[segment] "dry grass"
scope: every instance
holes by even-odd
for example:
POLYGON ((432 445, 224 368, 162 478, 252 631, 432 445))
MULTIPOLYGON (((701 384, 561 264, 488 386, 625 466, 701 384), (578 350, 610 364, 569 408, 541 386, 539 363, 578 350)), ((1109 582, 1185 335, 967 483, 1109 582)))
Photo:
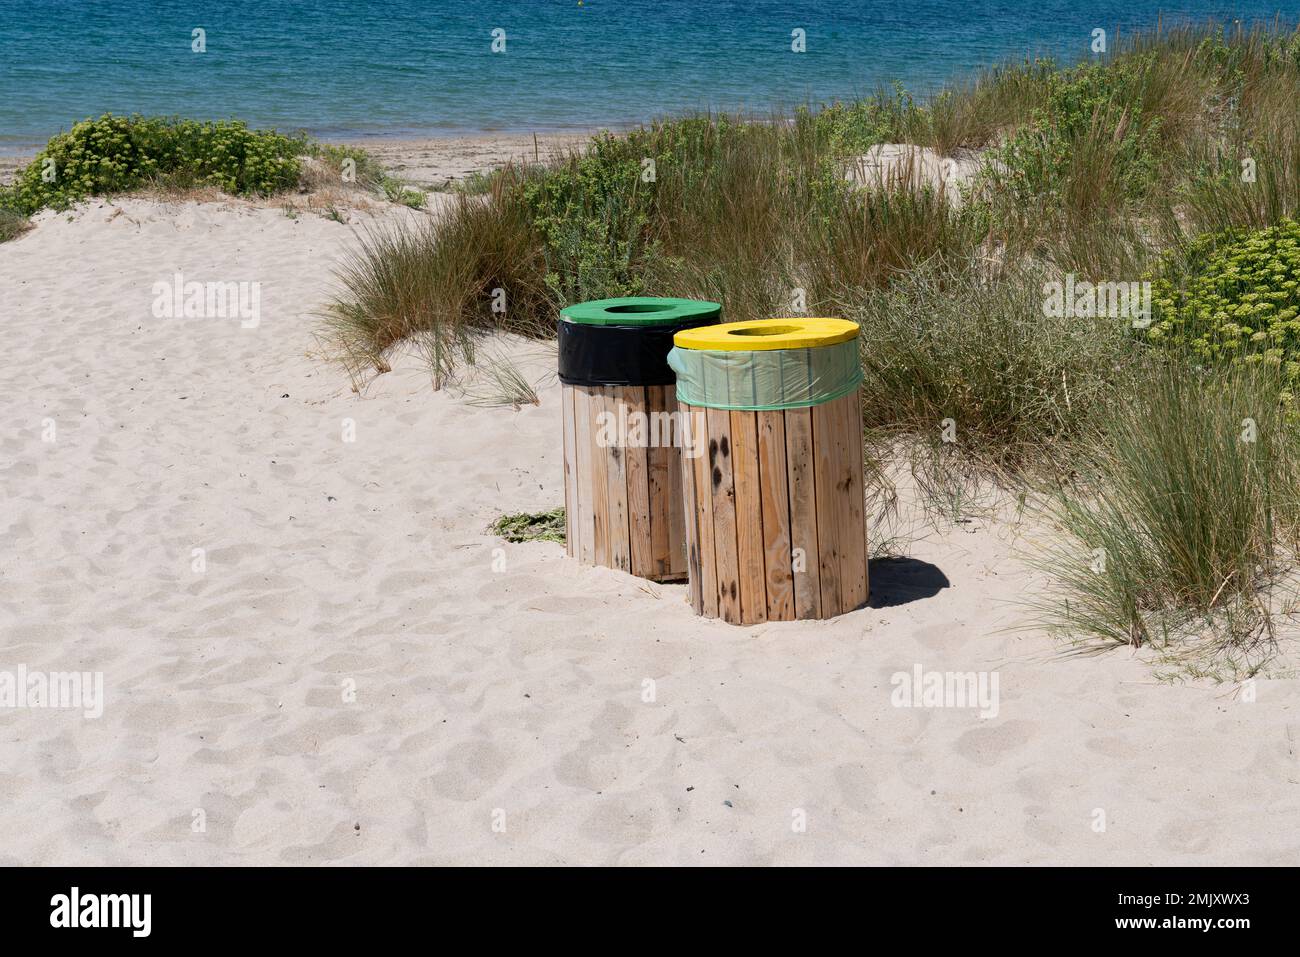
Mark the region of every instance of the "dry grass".
POLYGON ((0 243, 15 239, 33 227, 30 221, 23 215, 15 211, 0 207, 0 243))
POLYGON ((458 362, 471 356, 473 332, 496 327, 535 337, 552 331, 535 320, 550 311, 549 299, 542 285, 536 250, 526 222, 520 220, 518 210, 508 205, 460 195, 441 210, 412 223, 366 231, 364 241, 338 271, 342 288, 327 308, 325 341, 332 356, 343 364, 355 381, 388 369, 386 354, 397 343, 411 339, 429 361, 435 385, 440 386, 450 378, 458 362))

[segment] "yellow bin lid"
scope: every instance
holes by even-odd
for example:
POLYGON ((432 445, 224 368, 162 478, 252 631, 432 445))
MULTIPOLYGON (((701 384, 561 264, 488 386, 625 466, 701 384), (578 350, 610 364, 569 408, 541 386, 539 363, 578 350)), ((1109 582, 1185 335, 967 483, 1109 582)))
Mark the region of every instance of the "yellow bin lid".
POLYGON ((814 348, 832 345, 855 339, 859 331, 858 323, 838 318, 816 318, 792 317, 726 323, 683 330, 674 334, 674 343, 678 348, 697 351, 766 351, 814 348))

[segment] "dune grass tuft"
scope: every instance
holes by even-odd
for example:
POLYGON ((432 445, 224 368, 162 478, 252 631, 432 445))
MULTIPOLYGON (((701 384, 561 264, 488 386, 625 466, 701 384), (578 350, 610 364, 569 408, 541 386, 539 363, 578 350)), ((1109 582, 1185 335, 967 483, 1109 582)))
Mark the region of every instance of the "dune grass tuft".
POLYGON ((1278 400, 1280 385, 1276 369, 1252 367, 1194 371, 1180 364, 1162 363, 1121 401, 1111 404, 1098 416, 1090 439, 1079 447, 1076 476, 1047 495, 1045 513, 1066 535, 1064 542, 1044 548, 1038 562, 1055 584, 1049 598, 1039 604, 1047 622, 1058 632, 1090 642, 1162 646, 1243 615, 1265 628, 1258 596, 1293 566, 1300 518, 1300 433, 1278 400))
POLYGON ((12 240, 26 231, 31 227, 30 221, 18 210, 5 206, 2 191, 0 191, 0 243, 12 240))
POLYGON ((472 406, 487 408, 509 408, 518 409, 525 405, 541 405, 536 386, 510 357, 504 354, 484 355, 480 354, 475 356, 476 381, 465 386, 464 399, 472 406))
POLYGON ((494 327, 533 337, 552 334, 551 299, 545 285, 539 251, 520 207, 458 195, 450 205, 420 221, 370 231, 338 272, 340 290, 324 310, 324 342, 330 354, 343 364, 355 381, 388 369, 387 354, 393 346, 408 340, 427 357, 437 387, 448 381, 459 363, 472 357, 472 333, 494 327))

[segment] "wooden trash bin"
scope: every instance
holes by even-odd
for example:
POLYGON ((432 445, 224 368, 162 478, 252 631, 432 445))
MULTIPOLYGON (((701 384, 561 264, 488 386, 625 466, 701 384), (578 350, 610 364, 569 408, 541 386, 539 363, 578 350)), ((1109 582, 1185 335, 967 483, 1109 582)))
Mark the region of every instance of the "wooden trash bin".
POLYGON ((676 396, 689 428, 686 447, 705 450, 699 457, 682 456, 690 603, 698 614, 739 624, 834 617, 862 606, 869 597, 860 388, 862 376, 855 323, 837 319, 777 319, 723 324, 677 334, 669 361, 677 376, 676 396))
POLYGON ((682 299, 622 298, 576 304, 561 310, 558 334, 559 368, 562 396, 567 553, 583 563, 611 567, 657 582, 687 578, 680 444, 684 435, 674 393, 674 377, 665 360, 678 330, 717 323, 722 308, 717 303, 682 299))

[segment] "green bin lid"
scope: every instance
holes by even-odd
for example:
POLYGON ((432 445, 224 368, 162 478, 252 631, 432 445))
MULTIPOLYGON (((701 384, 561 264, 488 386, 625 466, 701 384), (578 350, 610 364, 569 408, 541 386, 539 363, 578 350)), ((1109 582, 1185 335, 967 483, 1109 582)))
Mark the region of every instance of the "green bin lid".
POLYGON ((625 297, 599 300, 575 304, 560 310, 561 319, 580 324, 591 325, 648 326, 675 325, 697 320, 705 324, 715 322, 721 313, 720 303, 678 298, 625 297))

